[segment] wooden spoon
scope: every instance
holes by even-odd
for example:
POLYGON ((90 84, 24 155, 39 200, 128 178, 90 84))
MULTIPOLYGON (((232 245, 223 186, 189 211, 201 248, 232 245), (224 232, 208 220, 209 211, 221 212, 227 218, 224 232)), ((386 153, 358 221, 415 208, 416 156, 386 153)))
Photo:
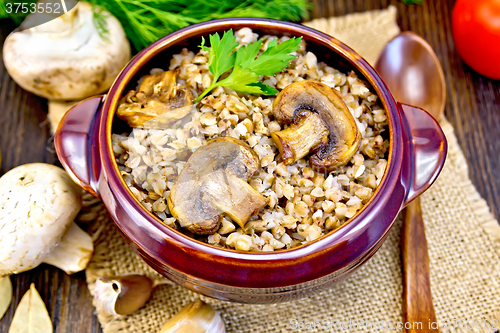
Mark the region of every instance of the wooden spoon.
MULTIPOLYGON (((443 70, 436 55, 428 43, 418 35, 410 32, 403 32, 387 44, 378 59, 375 68, 388 86, 396 100, 403 103, 419 107, 429 112, 435 119, 439 120, 443 114, 446 97, 446 89, 443 70)), ((430 325, 437 322, 432 300, 429 271, 429 258, 424 226, 419 198, 418 197, 404 208, 401 243, 403 271, 403 319, 406 324, 404 332, 439 332, 436 324, 430 325), (412 323, 423 323, 418 328, 412 323)))

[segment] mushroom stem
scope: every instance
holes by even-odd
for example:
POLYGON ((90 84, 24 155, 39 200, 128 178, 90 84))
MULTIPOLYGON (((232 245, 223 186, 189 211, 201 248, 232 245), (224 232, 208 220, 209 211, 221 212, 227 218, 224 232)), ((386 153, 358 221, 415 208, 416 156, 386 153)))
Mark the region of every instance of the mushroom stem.
POLYGON ((356 152, 361 139, 361 135, 354 118, 339 92, 325 84, 317 81, 305 80, 295 82, 284 88, 274 100, 272 113, 277 121, 283 125, 292 124, 285 130, 271 135, 282 154, 282 159, 285 164, 290 164, 310 153, 314 153, 309 160, 311 167, 318 172, 331 172, 336 168, 346 164, 356 152), (327 139, 324 139, 324 128, 327 128, 327 139))
POLYGON ((271 133, 272 138, 280 152, 281 159, 286 166, 304 157, 310 153, 327 144, 329 132, 327 127, 323 123, 319 115, 313 113, 308 111, 306 116, 300 120, 298 124, 293 124, 282 131, 271 133))
POLYGON ((213 176, 209 178, 209 182, 205 183, 203 187, 209 190, 208 200, 210 200, 211 204, 223 212, 241 227, 243 228, 249 218, 267 204, 267 199, 261 195, 250 185, 244 180, 232 175, 221 169, 218 169, 213 176))
POLYGON ((48 110, 47 119, 49 120, 52 133, 55 133, 57 129, 60 122, 68 110, 78 103, 80 101, 70 101, 52 100, 48 100, 48 110))
POLYGON ((64 271, 70 275, 85 269, 90 259, 93 252, 93 244, 91 236, 81 229, 73 221, 70 225, 66 233, 62 237, 60 241, 54 249, 44 258, 43 262, 57 267, 64 271))

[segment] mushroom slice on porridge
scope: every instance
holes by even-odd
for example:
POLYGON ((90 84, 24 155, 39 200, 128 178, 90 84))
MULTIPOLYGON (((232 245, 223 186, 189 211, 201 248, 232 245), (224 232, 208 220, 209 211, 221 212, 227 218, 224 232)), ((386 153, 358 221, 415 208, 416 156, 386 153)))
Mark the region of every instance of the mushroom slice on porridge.
POLYGON ((267 204, 268 200, 251 187, 246 181, 260 169, 259 159, 253 150, 243 141, 230 137, 218 137, 197 149, 189 159, 172 187, 168 200, 169 210, 178 221, 180 226, 196 234, 212 234, 216 232, 220 225, 223 215, 228 216, 242 228, 249 218, 260 210, 267 204))
POLYGON ((171 70, 145 76, 142 81, 138 89, 129 91, 120 102, 117 111, 117 116, 127 122, 130 127, 141 127, 152 128, 144 125, 151 122, 155 119, 161 119, 161 124, 166 128, 173 123, 181 119, 191 112, 193 105, 193 96, 190 90, 183 86, 178 84, 176 79, 177 71, 171 70))
POLYGON ((311 153, 315 153, 310 158, 310 163, 313 169, 322 172, 329 172, 342 165, 346 164, 356 152, 360 141, 361 137, 354 118, 339 93, 327 85, 317 81, 303 80, 291 84, 281 91, 273 103, 273 114, 276 120, 284 125, 291 125, 282 131, 271 133, 272 138, 279 150, 283 161, 287 166, 311 153))

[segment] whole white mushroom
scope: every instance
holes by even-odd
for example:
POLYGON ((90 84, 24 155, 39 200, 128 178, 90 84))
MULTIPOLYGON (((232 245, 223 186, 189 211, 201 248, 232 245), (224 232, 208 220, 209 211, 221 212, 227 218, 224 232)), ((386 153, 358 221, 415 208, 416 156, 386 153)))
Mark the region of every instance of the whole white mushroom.
MULTIPOLYGON (((99 33, 94 23, 94 14, 92 5, 86 2, 79 2, 76 6, 65 14, 46 23, 24 30, 11 33, 4 42, 3 55, 5 65, 12 78, 23 88, 37 95, 50 99, 77 100, 104 92, 108 89, 118 74, 131 57, 130 45, 122 27, 118 20, 108 12, 101 12, 101 17, 106 21, 107 33, 104 39, 99 33)), ((24 21, 29 23, 40 19, 32 15, 44 15, 39 13, 32 13, 24 21)))
POLYGON ((4 174, 0 179, 0 276, 16 274, 33 268, 44 262, 58 267, 70 274, 84 269, 90 259, 93 249, 92 238, 74 223, 74 219, 80 210, 81 206, 81 190, 70 178, 64 170, 56 166, 42 163, 32 163, 17 167, 4 174))

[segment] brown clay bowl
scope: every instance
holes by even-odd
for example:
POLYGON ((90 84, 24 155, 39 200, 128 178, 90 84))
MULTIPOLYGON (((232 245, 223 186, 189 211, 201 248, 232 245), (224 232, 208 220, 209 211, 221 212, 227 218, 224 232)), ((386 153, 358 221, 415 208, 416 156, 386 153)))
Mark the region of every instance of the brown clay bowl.
POLYGON ((106 96, 98 96, 85 100, 70 110, 62 121, 55 136, 56 151, 62 163, 73 179, 89 192, 101 198, 124 238, 150 266, 173 281, 194 291, 217 299, 248 303, 267 303, 285 301, 311 295, 315 292, 330 287, 352 273, 378 250, 386 238, 400 210, 433 183, 443 166, 446 154, 446 140, 438 124, 427 112, 417 108, 397 103, 375 70, 354 51, 331 36, 303 26, 274 20, 241 18, 218 20, 199 24, 175 32, 150 45, 131 60, 118 77, 106 96), (236 30, 247 26, 259 33, 279 35, 302 36, 319 60, 345 72, 353 70, 368 82, 379 97, 388 114, 390 135, 390 145, 387 170, 379 187, 367 205, 356 215, 338 229, 304 246, 272 253, 244 253, 213 247, 188 237, 164 225, 135 199, 120 175, 113 155, 111 137, 115 111, 119 98, 152 68, 161 66, 184 47, 195 49, 203 36, 231 29, 236 30))

